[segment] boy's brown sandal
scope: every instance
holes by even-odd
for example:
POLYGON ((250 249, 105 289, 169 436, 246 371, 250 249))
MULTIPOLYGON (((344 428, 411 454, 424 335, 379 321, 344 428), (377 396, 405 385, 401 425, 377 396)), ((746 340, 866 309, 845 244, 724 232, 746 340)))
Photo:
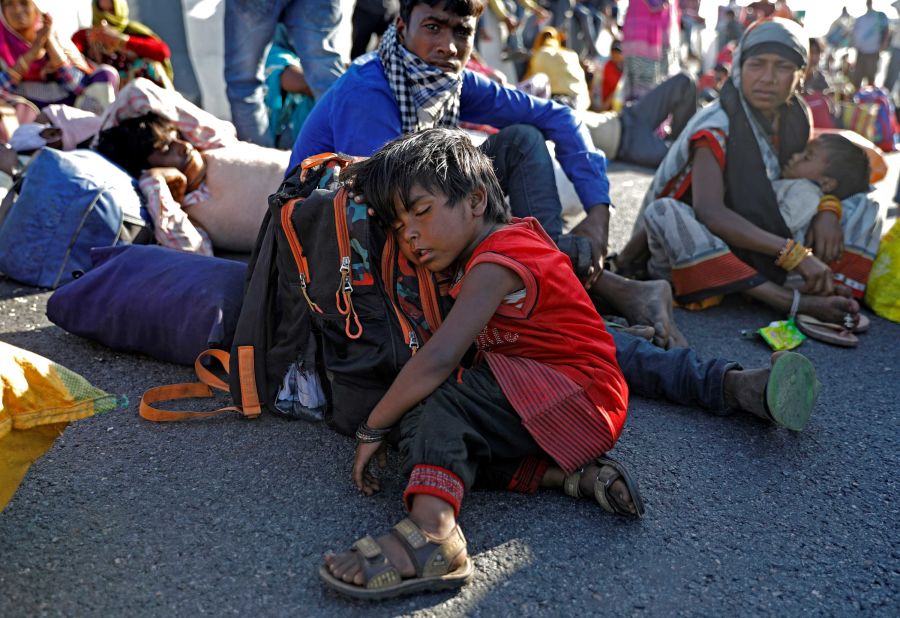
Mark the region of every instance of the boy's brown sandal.
POLYGON ((351 549, 359 554, 366 583, 360 586, 345 582, 333 576, 325 564, 320 567, 319 574, 324 583, 333 590, 354 598, 376 600, 420 592, 427 592, 458 588, 470 580, 474 572, 474 566, 468 555, 460 566, 452 568, 460 553, 466 549, 466 540, 458 525, 445 540, 435 542, 411 520, 406 518, 394 526, 391 532, 398 539, 410 558, 416 573, 415 577, 404 579, 396 568, 382 552, 382 548, 372 536, 366 536, 354 542, 351 549))
MULTIPOLYGON (((632 478, 623 464, 609 457, 600 457, 593 463, 599 467, 593 486, 593 496, 603 509, 610 513, 632 517, 641 518, 645 511, 643 501, 636 483, 632 478), (621 506, 610 492, 611 485, 620 478, 625 484, 635 509, 634 514, 621 506), (612 469, 612 473, 604 472, 604 468, 612 469)), ((563 488, 565 493, 571 497, 580 498, 585 497, 580 491, 580 482, 585 472, 583 468, 565 477, 563 488)))

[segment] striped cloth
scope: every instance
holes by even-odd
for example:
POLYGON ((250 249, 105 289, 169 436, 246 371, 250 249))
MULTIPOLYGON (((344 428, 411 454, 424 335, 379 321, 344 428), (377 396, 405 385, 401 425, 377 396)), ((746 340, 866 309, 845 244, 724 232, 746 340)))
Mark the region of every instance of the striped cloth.
POLYGON ((589 399, 584 389, 564 374, 547 365, 529 359, 496 353, 484 352, 483 357, 493 372, 505 395, 522 419, 523 424, 541 448, 569 474, 585 464, 609 451, 614 443, 614 428, 598 406, 589 399))

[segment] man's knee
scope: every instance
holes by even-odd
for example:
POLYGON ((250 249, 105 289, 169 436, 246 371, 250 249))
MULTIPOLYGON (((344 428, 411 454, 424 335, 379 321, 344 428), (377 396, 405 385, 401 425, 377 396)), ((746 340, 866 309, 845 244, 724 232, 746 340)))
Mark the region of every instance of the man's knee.
POLYGON ((541 131, 532 125, 524 124, 516 124, 501 129, 497 136, 498 141, 517 145, 521 150, 525 151, 540 148, 546 149, 545 139, 541 131))

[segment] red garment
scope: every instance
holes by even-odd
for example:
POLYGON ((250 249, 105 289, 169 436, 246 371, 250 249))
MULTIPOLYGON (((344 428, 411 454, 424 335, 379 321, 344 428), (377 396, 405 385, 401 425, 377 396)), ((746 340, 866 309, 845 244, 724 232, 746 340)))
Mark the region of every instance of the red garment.
MULTIPOLYGON (((128 35, 128 39, 125 45, 125 49, 135 53, 138 57, 160 62, 167 60, 170 56, 170 50, 167 44, 163 41, 154 37, 135 35, 128 35)), ((73 35, 72 39, 76 46, 82 53, 86 53, 89 48, 87 37, 88 29, 83 29, 78 31, 73 35)))
MULTIPOLYGON (((476 339, 479 353, 488 363, 507 398, 522 418, 523 424, 539 445, 567 472, 571 472, 609 450, 621 432, 627 413, 628 389, 615 357, 615 345, 566 256, 560 252, 535 219, 514 219, 512 224, 489 235, 475 250, 465 268, 466 273, 479 263, 495 263, 509 268, 522 279, 526 292, 523 302, 516 305, 502 304, 476 339)), ((465 275, 449 290, 452 297, 457 297, 465 275)))
POLYGON ((605 104, 615 91, 623 72, 613 61, 609 60, 604 64, 601 88, 601 99, 605 104))

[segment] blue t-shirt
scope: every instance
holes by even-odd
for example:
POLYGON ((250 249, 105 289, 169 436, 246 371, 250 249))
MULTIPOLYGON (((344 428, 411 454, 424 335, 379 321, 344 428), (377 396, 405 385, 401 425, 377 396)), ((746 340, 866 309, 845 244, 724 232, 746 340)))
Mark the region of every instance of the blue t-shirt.
MULTIPOLYGON (((573 184, 582 204, 589 208, 595 204, 610 203, 605 155, 594 147, 588 130, 569 108, 548 100, 535 98, 515 89, 505 88, 481 75, 464 70, 460 105, 460 120, 502 128, 516 124, 530 124, 541 130, 545 138, 554 142, 556 158, 573 184)), ((388 83, 380 58, 374 52, 358 58, 319 100, 307 119, 293 148, 289 169, 308 156, 325 152, 338 152, 355 156, 370 156, 387 142, 401 135, 402 127, 399 108, 388 83)))

